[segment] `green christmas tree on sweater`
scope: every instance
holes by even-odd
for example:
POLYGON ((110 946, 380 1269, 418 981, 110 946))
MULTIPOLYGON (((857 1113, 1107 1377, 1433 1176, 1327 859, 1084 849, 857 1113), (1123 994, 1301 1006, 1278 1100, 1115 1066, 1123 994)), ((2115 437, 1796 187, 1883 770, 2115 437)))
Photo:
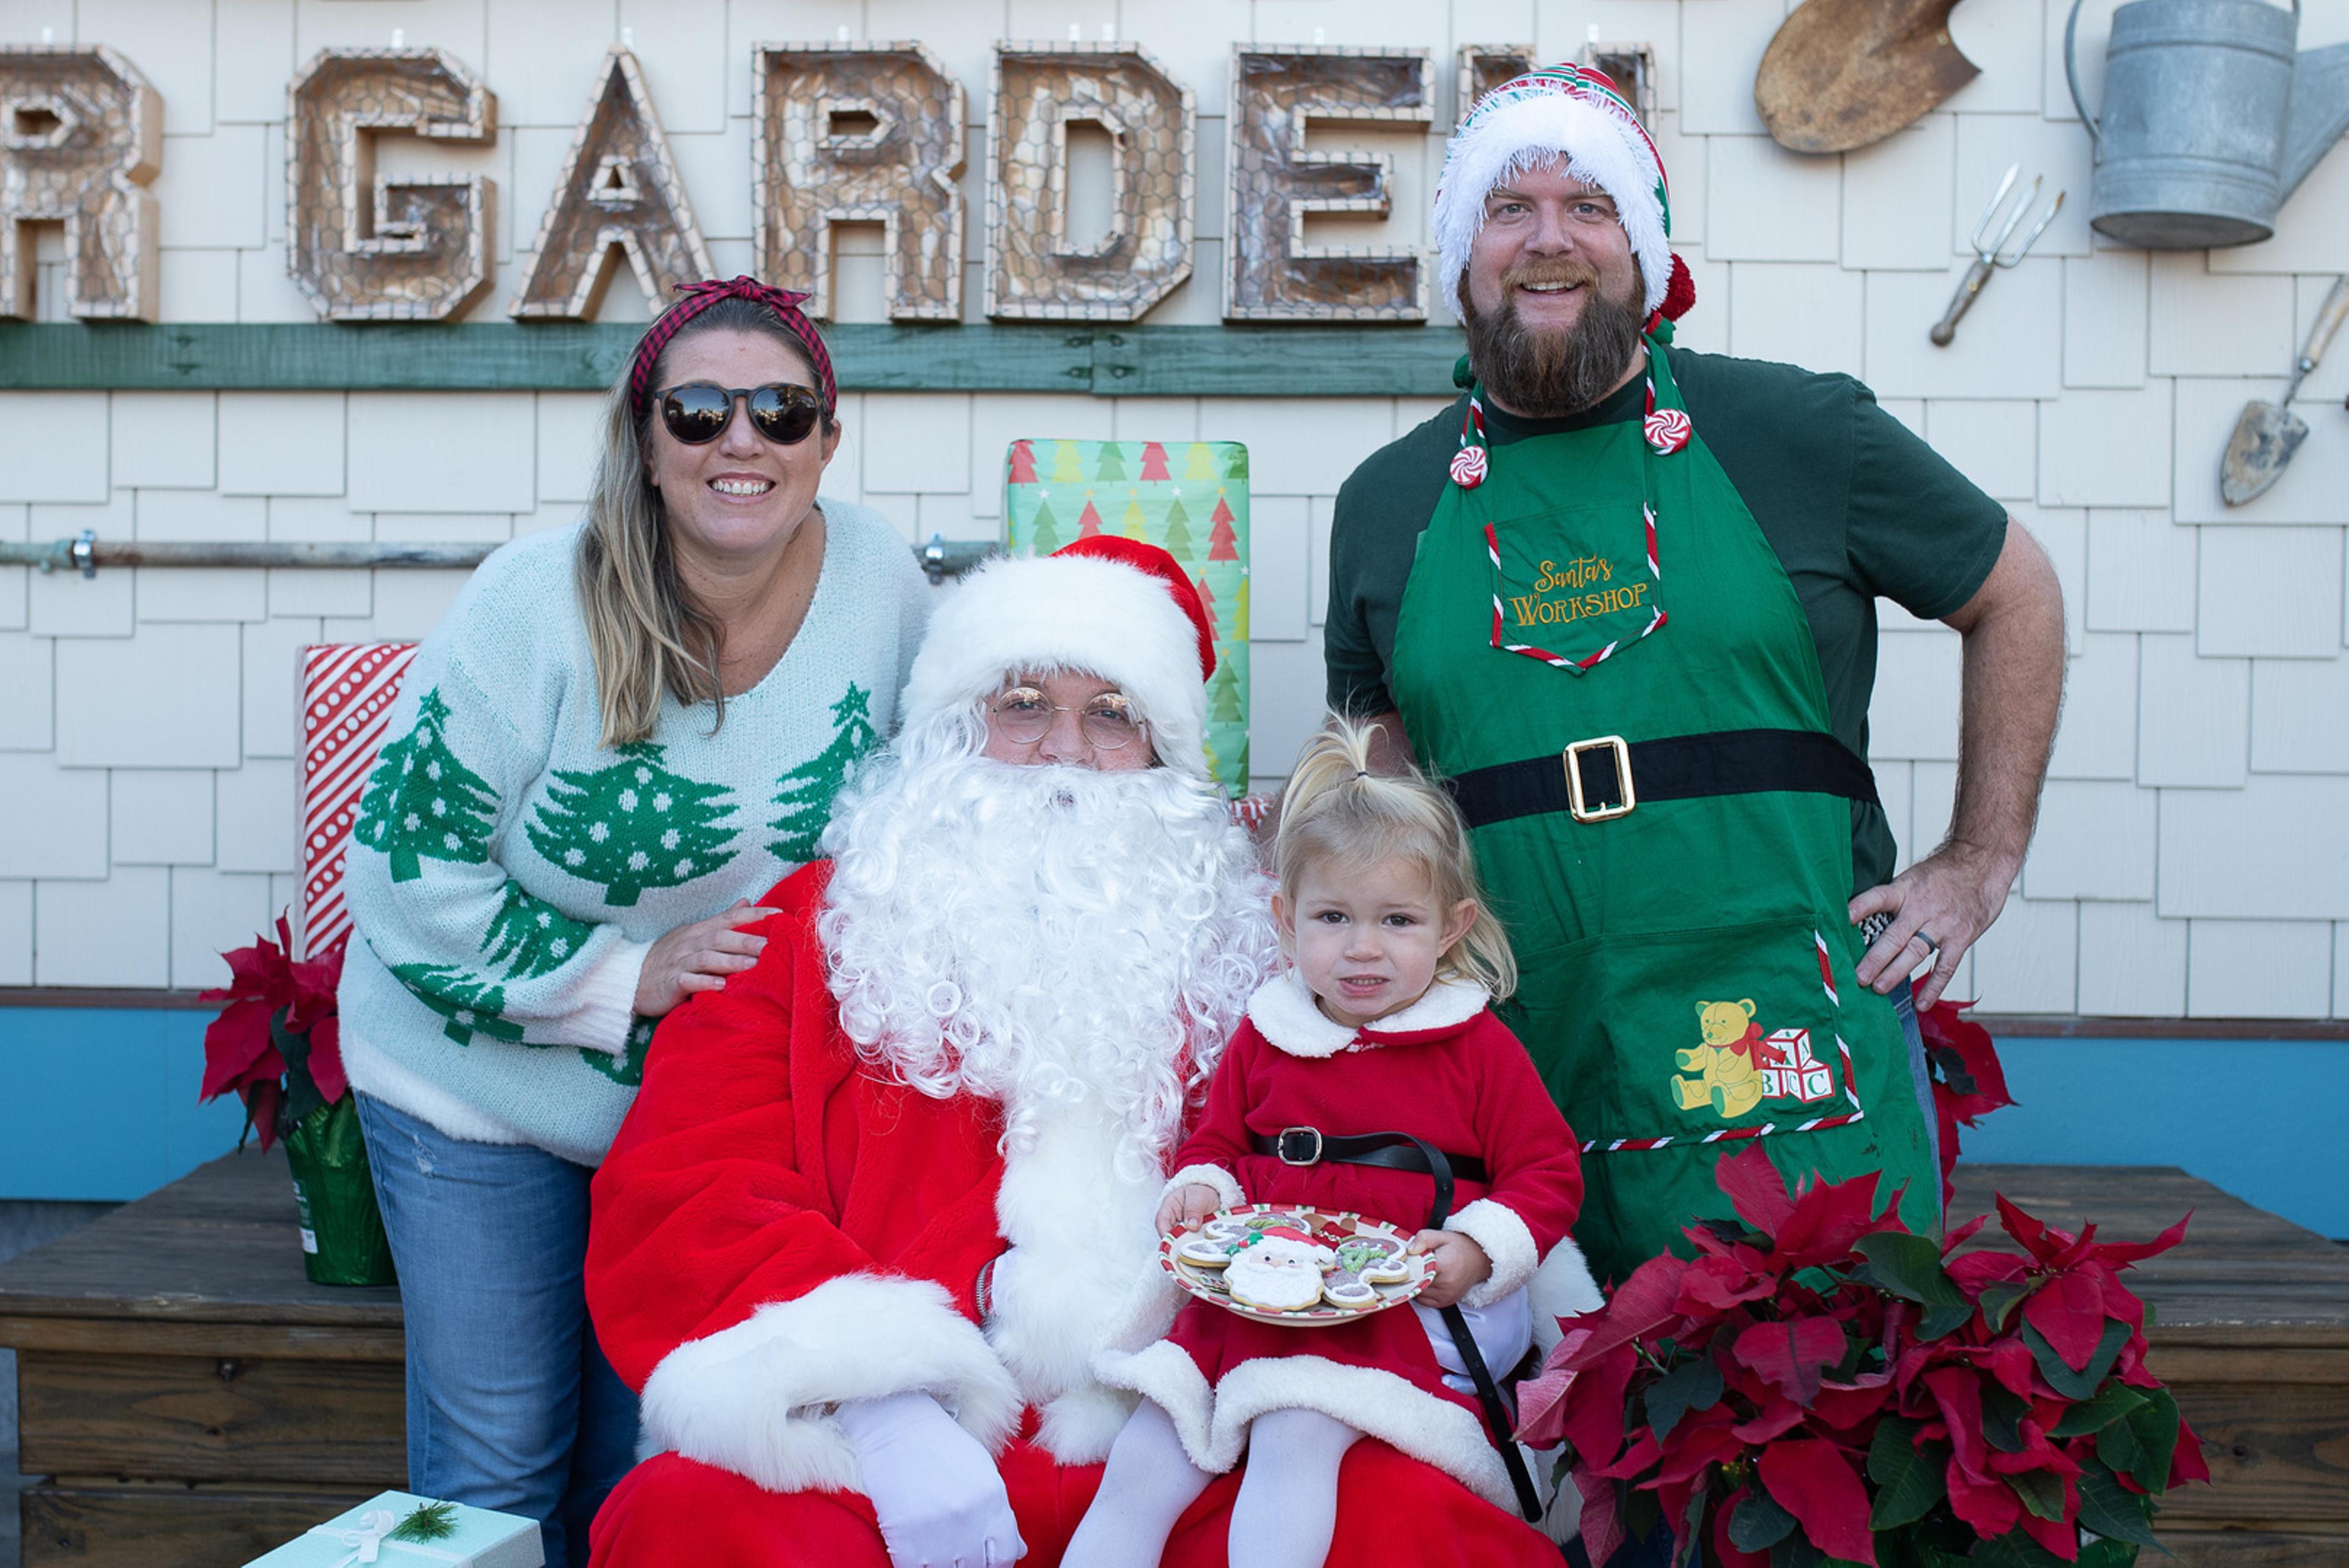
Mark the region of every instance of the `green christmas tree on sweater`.
POLYGON ((506 882, 502 902, 484 939, 481 949, 492 962, 507 963, 506 979, 522 980, 549 973, 578 954, 593 932, 593 926, 569 918, 550 904, 529 894, 516 881, 506 882))
POLYGON ((435 688, 422 696, 415 726, 406 736, 384 747, 368 778, 353 830, 353 840, 388 856, 394 882, 414 880, 422 874, 422 857, 470 864, 484 863, 497 813, 498 796, 487 782, 466 767, 448 746, 443 731, 450 711, 435 688))
POLYGON ((833 741, 823 752, 782 775, 774 803, 786 809, 768 825, 781 835, 770 846, 778 858, 789 863, 803 863, 815 857, 823 830, 828 826, 833 802, 854 763, 877 743, 878 735, 869 720, 869 692, 851 682, 842 699, 830 709, 837 731, 833 741))
POLYGON ((617 909, 635 905, 644 889, 678 886, 717 871, 730 860, 737 831, 722 825, 732 809, 725 802, 730 791, 673 772, 664 765, 665 748, 660 742, 638 742, 618 748, 619 761, 601 770, 557 771, 527 830, 529 840, 548 860, 585 881, 605 885, 605 903, 617 909))
POLYGON ((625 1087, 641 1086, 646 1055, 658 1019, 639 1016, 634 1019, 627 1034, 624 1052, 617 1055, 594 1048, 584 1048, 578 1053, 585 1065, 625 1087))
POLYGON ((513 1044, 525 1044, 523 1028, 502 1018, 503 989, 457 967, 426 963, 390 965, 391 971, 419 1000, 446 1019, 443 1033, 460 1046, 470 1044, 476 1033, 513 1044))

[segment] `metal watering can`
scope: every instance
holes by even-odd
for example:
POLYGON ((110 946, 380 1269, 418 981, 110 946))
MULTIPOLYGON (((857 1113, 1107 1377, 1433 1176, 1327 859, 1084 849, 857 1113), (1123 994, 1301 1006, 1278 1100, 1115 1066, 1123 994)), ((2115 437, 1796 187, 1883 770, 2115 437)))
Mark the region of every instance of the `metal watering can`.
POLYGON ((2115 11, 2108 47, 2103 118, 2091 116, 2082 96, 2073 47, 2081 0, 2075 0, 2064 39, 2071 94, 2095 146, 2089 215, 2093 228, 2127 244, 2160 249, 2192 249, 2248 244, 2270 238, 2279 207, 2349 126, 2349 42, 2295 55, 2300 0, 2288 12, 2260 0, 2134 0, 2115 11))

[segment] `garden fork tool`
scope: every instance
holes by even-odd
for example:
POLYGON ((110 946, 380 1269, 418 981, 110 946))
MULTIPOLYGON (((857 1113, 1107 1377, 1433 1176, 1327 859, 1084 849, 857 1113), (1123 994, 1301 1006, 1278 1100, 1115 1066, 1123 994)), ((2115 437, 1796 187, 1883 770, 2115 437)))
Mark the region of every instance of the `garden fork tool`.
POLYGON ((1934 345, 1946 348, 1954 338, 1957 325, 1997 268, 2013 268, 2024 257, 2061 210, 2066 192, 2058 191, 2053 202, 2018 244, 2012 242, 2037 201, 2044 178, 2037 176, 2001 222, 2001 213, 2019 179, 2020 164, 2011 165, 1973 230, 1970 242, 1977 258, 1965 274, 1943 317, 1930 331, 1934 345))
POLYGON ((2324 300, 2282 399, 2274 404, 2256 400, 2246 406, 2227 445, 2221 464, 2220 485, 2222 500, 2230 506, 2242 505, 2271 487, 2310 431, 2306 423, 2287 410, 2305 377, 2316 369, 2333 337, 2349 317, 2349 275, 2337 279, 2324 300))

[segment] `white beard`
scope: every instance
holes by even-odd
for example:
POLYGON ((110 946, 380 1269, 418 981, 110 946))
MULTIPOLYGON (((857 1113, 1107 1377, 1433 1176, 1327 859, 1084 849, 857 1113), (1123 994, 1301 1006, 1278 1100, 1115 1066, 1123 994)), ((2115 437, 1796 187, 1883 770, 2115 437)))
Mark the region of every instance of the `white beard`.
POLYGON ((1250 995, 1278 962, 1266 879, 1247 838, 1210 785, 1164 767, 1118 774, 1058 766, 1010 766, 977 756, 975 722, 957 713, 911 729, 842 796, 824 842, 835 866, 818 928, 843 1027, 868 1061, 931 1097, 974 1094, 1002 1105, 1006 1153, 1033 1149, 1043 1116, 1079 1107, 1118 1128, 1116 1159, 1126 1180, 1154 1179, 1250 995))

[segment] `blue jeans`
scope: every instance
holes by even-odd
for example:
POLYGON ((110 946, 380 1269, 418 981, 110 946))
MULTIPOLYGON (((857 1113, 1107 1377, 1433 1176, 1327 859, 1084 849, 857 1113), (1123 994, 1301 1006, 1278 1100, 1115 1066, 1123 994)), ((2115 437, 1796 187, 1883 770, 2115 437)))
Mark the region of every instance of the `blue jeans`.
POLYGON ((637 1401, 601 1354, 587 1317, 583 1280, 592 1171, 534 1147, 454 1140, 417 1117, 362 1094, 357 1102, 378 1201, 399 1277, 405 1316, 409 1490, 539 1520, 549 1568, 586 1563, 588 1525, 608 1491, 633 1463, 637 1426, 637 1401))

